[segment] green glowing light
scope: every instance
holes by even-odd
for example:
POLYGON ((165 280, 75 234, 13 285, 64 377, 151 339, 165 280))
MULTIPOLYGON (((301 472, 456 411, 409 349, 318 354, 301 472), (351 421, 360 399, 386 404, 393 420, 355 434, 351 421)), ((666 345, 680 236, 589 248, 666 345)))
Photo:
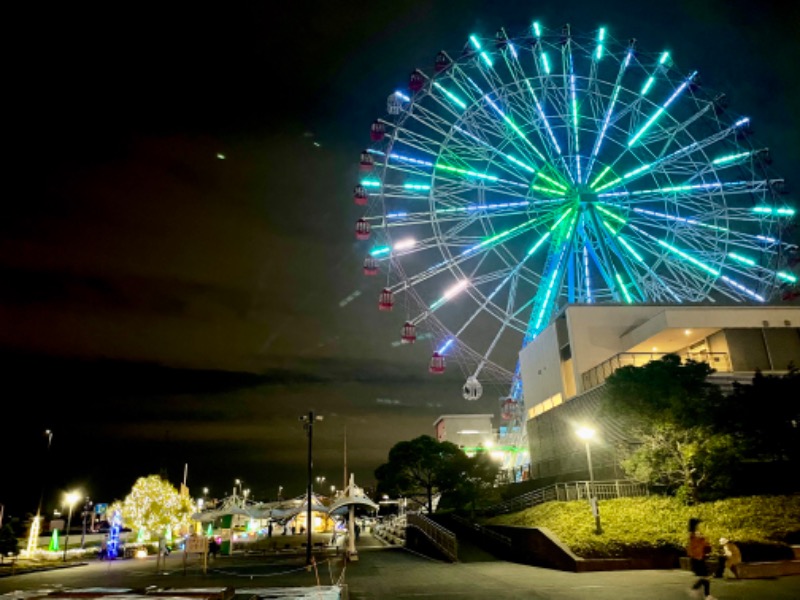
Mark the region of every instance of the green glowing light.
POLYGON ((538 249, 551 234, 548 230, 534 245, 528 251, 526 256, 529 256, 536 252, 538 249))
POLYGON ((658 110, 654 114, 636 134, 629 140, 627 145, 631 146, 649 129, 664 112, 665 108, 663 106, 658 108, 658 110))
POLYGON ((370 251, 370 255, 374 257, 379 256, 390 253, 391 249, 390 247, 386 246, 383 246, 374 248, 370 251))
POLYGON ((654 76, 650 76, 646 81, 640 93, 643 96, 645 96, 651 88, 655 80, 654 76))
POLYGON ((470 34, 469 39, 473 45, 477 50, 481 50, 483 48, 482 47, 475 35, 471 35, 470 34))
POLYGON ((534 32, 536 37, 539 38, 541 37, 541 29, 540 25, 538 21, 535 21, 533 24, 534 32))
POLYGON ((777 208, 766 206, 757 206, 752 209, 753 212, 761 214, 766 214, 784 216, 795 216, 795 209, 783 207, 781 208, 777 208))
POLYGON ((550 230, 551 232, 556 229, 561 222, 571 213, 573 209, 569 207, 562 215, 551 227, 550 230))
POLYGON ((622 177, 619 177, 605 184, 596 190, 595 191, 599 192, 618 183, 622 181, 622 177))
POLYGON ((594 188, 603 178, 609 171, 610 171, 611 167, 610 165, 604 168, 596 178, 592 184, 590 184, 590 188, 594 189, 594 188))
POLYGON ((434 86, 445 94, 451 101, 462 109, 466 109, 467 105, 457 96, 442 86, 438 82, 434 82, 434 86))
POLYGON ((438 163, 435 168, 439 169, 457 173, 491 181, 497 181, 500 179, 495 176, 483 174, 469 170, 438 163))
POLYGON ((634 302, 628 291, 619 274, 620 273, 616 273, 615 276, 618 283, 625 297, 626 303, 631 304, 634 302))
POLYGON ((728 256, 733 259, 749 266, 755 266, 758 264, 753 260, 738 254, 734 252, 729 252, 728 256))
POLYGON ((600 205, 596 203, 596 208, 611 218, 623 224, 623 225, 628 222, 622 217, 612 212, 600 205))
POLYGON ((749 156, 752 153, 748 152, 739 153, 723 156, 713 160, 711 164, 718 165, 726 164, 732 162, 733 162, 741 158, 749 156))
POLYGON ((719 276, 720 272, 673 246, 663 240, 658 240, 659 244, 705 271, 715 276, 719 276))
POLYGON ((377 188, 381 187, 381 182, 377 180, 368 179, 360 180, 360 184, 365 187, 368 187, 377 188))
POLYGON ((603 220, 602 219, 602 223, 615 237, 617 234, 617 230, 614 229, 607 221, 603 220))
POLYGON ((551 178, 545 174, 541 172, 539 172, 538 176, 547 181, 558 188, 564 191, 568 189, 563 185, 559 182, 551 178))
POLYGON ((661 56, 659 60, 659 64, 662 65, 667 61, 670 55, 668 51, 664 51, 661 56))
POLYGON ((541 56, 542 61, 546 74, 550 75, 549 74, 551 73, 551 69, 547 53, 542 51, 541 56))
POLYGON ((544 187, 536 185, 531 185, 532 189, 546 193, 561 196, 559 195, 563 195, 563 191, 544 187))
POLYGON ((636 251, 622 235, 617 235, 617 238, 630 253, 636 258, 639 263, 645 264, 643 257, 636 251))
POLYGON ((511 155, 508 154, 504 156, 510 161, 522 167, 530 172, 535 174, 537 171, 532 167, 524 163, 518 159, 511 155))
POLYGON ((789 273, 784 271, 780 271, 776 273, 777 277, 785 281, 792 283, 796 283, 797 281, 797 277, 792 274, 789 273))

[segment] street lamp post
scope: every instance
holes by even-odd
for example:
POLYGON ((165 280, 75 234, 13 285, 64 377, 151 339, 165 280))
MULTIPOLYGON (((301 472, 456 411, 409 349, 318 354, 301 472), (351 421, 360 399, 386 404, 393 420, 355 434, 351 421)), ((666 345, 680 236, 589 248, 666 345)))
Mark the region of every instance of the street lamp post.
POLYGON ((74 505, 79 498, 79 492, 74 491, 67 494, 65 498, 69 508, 68 518, 66 530, 64 550, 63 557, 63 561, 66 561, 67 552, 69 540, 69 535, 70 531, 72 514, 74 505))
POLYGON ((577 429, 576 433, 580 438, 584 440, 589 474, 589 478, 590 504, 595 518, 596 534, 602 533, 598 501, 595 492, 593 468, 591 455, 590 440, 594 438, 596 431, 592 428, 584 426, 577 429))
POLYGON ((313 410, 306 415, 300 416, 300 421, 304 422, 304 428, 307 434, 308 440, 307 471, 307 504, 306 527, 307 536, 306 559, 306 564, 310 565, 312 561, 311 551, 312 543, 311 528, 312 510, 313 462, 312 458, 313 442, 313 426, 315 421, 321 421, 323 417, 315 414, 313 410))
POLYGON ((82 550, 85 546, 86 528, 87 515, 88 517, 91 513, 91 509, 93 504, 91 500, 86 496, 82 514, 82 529, 81 542, 80 546, 82 550))

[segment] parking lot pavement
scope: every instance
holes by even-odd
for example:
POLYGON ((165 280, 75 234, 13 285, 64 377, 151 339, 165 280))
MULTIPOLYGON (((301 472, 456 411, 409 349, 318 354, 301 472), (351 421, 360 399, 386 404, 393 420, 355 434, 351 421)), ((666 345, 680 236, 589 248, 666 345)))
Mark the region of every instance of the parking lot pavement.
MULTIPOLYGON (((343 571, 349 600, 444 598, 448 600, 508 599, 579 600, 590 598, 594 600, 685 600, 693 577, 688 572, 676 570, 620 571, 576 574, 499 561, 449 564, 422 557, 400 548, 382 547, 367 535, 360 539, 358 562, 346 563, 342 556, 320 557, 316 568, 307 569, 304 556, 247 556, 221 557, 210 562, 208 575, 203 575, 198 559, 189 562, 184 576, 182 555, 174 553, 167 558, 165 570, 157 571, 154 558, 108 562, 97 561, 75 568, 2 578, 0 582, 0 593, 61 587, 119 587, 141 590, 150 585, 162 587, 203 587, 228 586, 236 588, 299 587, 330 584, 339 580, 343 571)), ((712 594, 720 600, 795 600, 800 597, 800 575, 768 580, 712 581, 712 594)))

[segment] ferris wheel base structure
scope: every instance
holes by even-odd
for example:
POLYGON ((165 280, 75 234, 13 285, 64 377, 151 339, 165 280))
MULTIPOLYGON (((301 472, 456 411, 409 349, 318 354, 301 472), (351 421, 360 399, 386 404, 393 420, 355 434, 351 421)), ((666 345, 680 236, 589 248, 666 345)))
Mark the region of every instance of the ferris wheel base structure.
MULTIPOLYGON (((505 468, 519 469, 527 451, 526 428, 530 409, 581 391, 577 375, 571 373, 575 390, 549 385, 545 398, 517 358, 532 356, 547 331, 557 332, 562 311, 578 305, 618 305, 637 313, 659 303, 689 306, 699 303, 767 304, 800 296, 795 268, 800 258, 797 245, 783 240, 796 215, 782 178, 773 172, 771 152, 753 138, 750 117, 734 112, 724 95, 706 86, 697 70, 679 71, 670 50, 643 48, 636 40, 616 41, 606 27, 580 34, 566 26, 549 29, 536 20, 518 33, 469 34, 461 51, 432 54, 430 67, 413 69, 405 83, 387 97, 386 112, 369 126, 370 145, 359 155, 359 177, 351 197, 358 213, 354 234, 363 249, 363 274, 375 281, 377 308, 396 319, 399 341, 407 346, 430 339, 429 372, 436 376, 455 366, 466 378, 461 392, 466 401, 477 401, 497 389, 504 433, 501 444, 511 449, 505 468)), ((555 363, 546 376, 558 380, 562 370, 581 368, 555 363)), ((555 343, 555 355, 569 351, 555 343)))

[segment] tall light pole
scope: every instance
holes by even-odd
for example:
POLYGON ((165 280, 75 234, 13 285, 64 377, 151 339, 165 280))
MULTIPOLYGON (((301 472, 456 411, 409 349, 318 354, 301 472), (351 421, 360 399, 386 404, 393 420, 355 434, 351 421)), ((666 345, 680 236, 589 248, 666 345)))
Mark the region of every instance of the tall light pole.
POLYGON ((597 535, 602 533, 600 518, 598 501, 595 492, 593 468, 591 455, 590 442, 595 436, 596 433, 594 429, 590 427, 582 426, 575 431, 578 437, 584 440, 589 472, 590 503, 595 519, 596 531, 597 535))
POLYGON ((88 517, 91 513, 91 511, 93 504, 89 497, 86 497, 82 513, 82 529, 81 542, 80 546, 82 550, 85 546, 86 526, 87 515, 88 517))
POLYGON ((307 537, 306 560, 306 564, 310 565, 312 561, 311 551, 312 543, 311 529, 312 509, 313 463, 312 457, 313 443, 313 426, 315 421, 322 421, 323 417, 316 415, 312 409, 308 414, 300 417, 299 420, 304 422, 304 428, 307 434, 308 440, 307 471, 307 504, 306 527, 307 537))
POLYGON ((67 553, 71 523, 72 514, 74 505, 77 501, 81 495, 76 491, 74 491, 66 494, 65 499, 69 507, 68 519, 67 523, 63 556, 63 560, 65 563, 67 553))

